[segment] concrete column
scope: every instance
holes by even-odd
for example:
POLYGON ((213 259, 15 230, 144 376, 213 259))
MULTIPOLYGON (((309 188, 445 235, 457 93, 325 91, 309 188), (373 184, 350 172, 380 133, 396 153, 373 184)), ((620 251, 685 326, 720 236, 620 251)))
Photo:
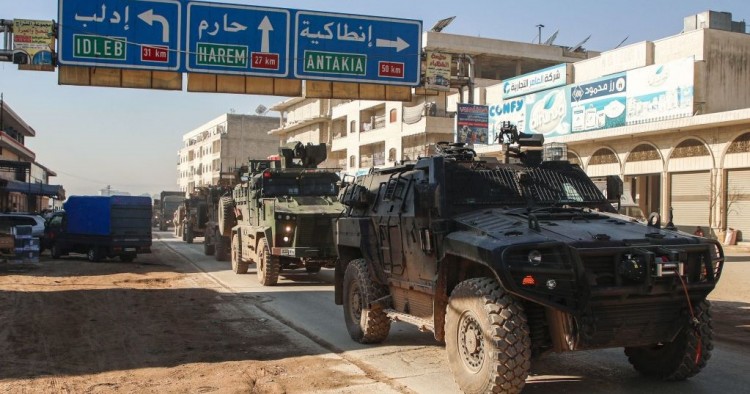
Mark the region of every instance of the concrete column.
POLYGON ((667 224, 669 213, 669 208, 671 204, 671 182, 669 177, 670 173, 666 170, 662 172, 661 181, 662 186, 661 201, 661 209, 659 213, 661 215, 663 224, 667 224))

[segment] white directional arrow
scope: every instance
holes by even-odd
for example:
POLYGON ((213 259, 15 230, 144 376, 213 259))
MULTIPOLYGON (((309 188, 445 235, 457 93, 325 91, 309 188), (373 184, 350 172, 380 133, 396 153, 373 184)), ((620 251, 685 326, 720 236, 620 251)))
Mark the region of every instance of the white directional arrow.
POLYGON ((273 27, 268 17, 266 15, 257 29, 262 31, 261 42, 261 47, 260 52, 265 53, 269 53, 269 31, 273 31, 273 27))
POLYGON ((164 16, 158 15, 153 13, 153 8, 138 15, 138 18, 145 22, 151 27, 155 21, 161 23, 163 31, 162 34, 162 40, 165 44, 169 42, 169 24, 167 20, 164 16))
POLYGON ((397 52, 399 52, 411 46, 405 41, 398 36, 396 40, 376 39, 376 47, 384 47, 389 48, 387 47, 395 48, 397 52))

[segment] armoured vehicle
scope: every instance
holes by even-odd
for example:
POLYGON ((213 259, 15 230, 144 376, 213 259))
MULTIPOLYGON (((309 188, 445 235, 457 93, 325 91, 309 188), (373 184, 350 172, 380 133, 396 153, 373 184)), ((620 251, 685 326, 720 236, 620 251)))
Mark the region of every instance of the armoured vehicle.
MULTIPOLYGON (((542 137, 518 133, 513 126, 503 125, 502 134, 506 160, 478 160, 474 151, 461 144, 437 143, 440 154, 397 167, 375 170, 341 189, 340 200, 348 207, 345 216, 337 220, 333 230, 340 260, 335 267, 335 302, 343 306, 345 323, 351 338, 364 344, 385 341, 393 320, 408 322, 433 333, 437 341, 445 341, 450 367, 459 386, 466 392, 519 392, 524 386, 532 359, 545 353, 623 347, 630 363, 643 374, 669 380, 682 380, 697 374, 706 364, 712 350, 711 307, 706 298, 719 279, 724 257, 720 243, 662 227, 657 213, 652 214, 647 224, 618 214, 581 168, 566 161, 541 161, 542 137)), ((623 186, 619 177, 608 178, 608 195, 618 198, 623 186)))
POLYGON ((158 215, 159 219, 159 231, 166 231, 173 223, 174 214, 182 202, 185 198, 185 193, 180 191, 162 191, 160 194, 160 206, 158 215))
POLYGON ((231 231, 232 227, 236 225, 236 220, 233 220, 232 191, 232 186, 213 186, 203 189, 201 195, 204 199, 207 209, 207 218, 204 228, 204 255, 214 255, 217 261, 222 261, 227 260, 230 254, 231 231), (226 222, 222 219, 226 217, 226 222))
POLYGON ((340 179, 334 170, 316 168, 326 157, 326 144, 313 145, 294 142, 280 148, 280 160, 249 160, 247 173, 233 191, 234 217, 223 217, 224 224, 235 219, 237 224, 231 230, 231 258, 233 271, 239 274, 247 272, 249 264, 256 263, 259 282, 267 287, 276 284, 281 269, 304 268, 310 273, 316 273, 323 267, 333 267, 337 258, 332 235, 332 220, 343 212, 344 207, 337 199, 340 179))
POLYGON ((206 224, 208 220, 208 212, 209 208, 205 197, 206 189, 200 188, 184 199, 181 205, 175 213, 174 226, 175 224, 175 234, 182 237, 183 240, 191 245, 196 237, 203 237, 205 232, 206 224))

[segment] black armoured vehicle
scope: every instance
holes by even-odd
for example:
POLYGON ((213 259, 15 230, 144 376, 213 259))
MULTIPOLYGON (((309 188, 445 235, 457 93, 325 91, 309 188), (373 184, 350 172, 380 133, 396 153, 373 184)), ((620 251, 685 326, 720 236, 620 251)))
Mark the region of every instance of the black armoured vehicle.
MULTIPOLYGON (((705 366, 712 349, 710 305, 706 298, 719 279, 724 256, 719 242, 661 227, 658 215, 653 214, 647 224, 618 214, 581 168, 566 161, 542 161, 542 136, 519 134, 513 126, 504 125, 502 135, 507 154, 505 161, 477 159, 475 152, 460 144, 438 143, 438 155, 418 159, 415 163, 374 171, 342 189, 339 199, 348 207, 346 215, 338 220, 333 230, 340 260, 335 269, 335 303, 343 305, 345 322, 352 339, 365 344, 385 341, 392 321, 404 321, 433 332, 437 341, 444 341, 454 378, 464 392, 517 392, 523 389, 532 359, 545 353, 623 347, 630 363, 641 373, 667 380, 683 380, 696 374, 705 366)), ((617 201, 623 187, 619 177, 609 177, 606 192, 617 201)))

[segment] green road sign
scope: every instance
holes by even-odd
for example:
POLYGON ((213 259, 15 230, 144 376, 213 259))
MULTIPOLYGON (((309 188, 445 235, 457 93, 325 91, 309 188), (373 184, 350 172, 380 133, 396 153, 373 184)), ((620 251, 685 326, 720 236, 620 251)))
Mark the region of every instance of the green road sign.
POLYGON ((110 37, 106 37, 91 35, 84 35, 76 34, 74 37, 74 48, 73 53, 75 58, 95 58, 121 60, 126 60, 126 50, 127 44, 125 38, 110 37))
POLYGON ((236 67, 247 68, 248 54, 248 47, 244 46, 221 44, 197 43, 196 56, 196 64, 204 66, 215 66, 236 67))
POLYGON ((304 51, 304 62, 303 67, 305 72, 323 73, 342 74, 356 76, 362 76, 366 75, 367 69, 367 56, 359 54, 326 52, 316 51, 304 51))

